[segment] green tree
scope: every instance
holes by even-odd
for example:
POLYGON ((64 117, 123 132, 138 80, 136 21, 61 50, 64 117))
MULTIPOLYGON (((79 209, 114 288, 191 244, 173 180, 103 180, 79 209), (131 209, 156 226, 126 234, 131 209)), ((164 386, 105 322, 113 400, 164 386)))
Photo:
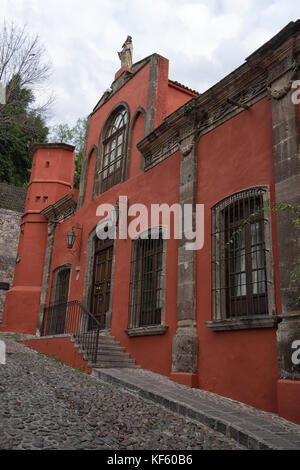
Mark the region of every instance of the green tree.
POLYGON ((71 128, 68 124, 59 124, 53 127, 50 138, 51 142, 67 143, 75 146, 75 168, 74 187, 77 188, 79 187, 80 178, 82 163, 85 147, 86 136, 88 119, 87 117, 83 118, 80 118, 76 121, 75 126, 71 128))
POLYGON ((8 24, 5 20, 0 25, 0 81, 1 85, 0 114, 0 181, 19 186, 25 186, 29 180, 32 161, 28 152, 31 145, 35 143, 42 143, 47 141, 48 129, 45 123, 45 117, 53 101, 51 96, 46 98, 47 93, 43 93, 43 84, 49 77, 51 68, 46 56, 46 52, 37 35, 33 36, 29 34, 25 26, 21 28, 12 22, 8 24), (39 92, 39 97, 43 96, 44 104, 36 100, 35 92, 39 92))
MULTIPOLYGON (((43 89, 43 85, 49 77, 51 72, 51 65, 47 58, 45 49, 40 42, 38 35, 31 35, 27 30, 26 26, 20 27, 12 22, 8 23, 4 20, 0 27, 0 80, 1 84, 5 89, 5 94, 6 102, 12 103, 18 99, 18 89, 29 89, 33 92, 38 91, 40 95, 43 95, 43 104, 32 99, 29 104, 32 111, 40 115, 44 116, 51 106, 54 97, 50 95, 43 89), (15 81, 14 77, 19 77, 15 81)), ((8 118, 10 123, 14 120, 14 116, 3 112, 3 107, 0 106, 0 132, 1 130, 1 125, 8 122, 8 118)))
POLYGON ((32 144, 46 142, 48 133, 48 129, 43 119, 40 114, 29 108, 34 101, 34 96, 31 90, 21 86, 22 81, 20 75, 14 75, 7 86, 7 95, 8 99, 4 105, 0 105, 1 110, 1 114, 3 118, 0 127, 0 181, 17 186, 25 186, 29 181, 31 165, 31 159, 29 155, 29 149, 32 144))

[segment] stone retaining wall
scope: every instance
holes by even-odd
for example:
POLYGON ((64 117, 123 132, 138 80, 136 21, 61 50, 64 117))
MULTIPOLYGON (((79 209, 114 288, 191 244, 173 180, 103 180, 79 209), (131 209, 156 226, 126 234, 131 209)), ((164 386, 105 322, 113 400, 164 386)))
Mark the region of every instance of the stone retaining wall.
POLYGON ((0 183, 0 322, 1 324, 5 301, 6 291, 12 287, 12 285, 19 238, 21 217, 24 209, 26 194, 26 188, 15 187, 0 183))

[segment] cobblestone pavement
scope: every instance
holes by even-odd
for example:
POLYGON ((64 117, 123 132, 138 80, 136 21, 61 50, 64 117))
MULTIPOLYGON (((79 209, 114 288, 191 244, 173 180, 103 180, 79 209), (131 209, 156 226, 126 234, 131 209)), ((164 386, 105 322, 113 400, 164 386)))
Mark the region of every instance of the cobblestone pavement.
POLYGON ((87 374, 64 365, 57 360, 36 352, 15 341, 12 335, 0 333, 0 339, 6 342, 6 365, 0 365, 0 449, 12 450, 27 449, 47 449, 70 450, 74 449, 127 450, 236 450, 244 448, 235 442, 214 431, 191 420, 167 410, 130 392, 109 384, 104 383, 87 374))

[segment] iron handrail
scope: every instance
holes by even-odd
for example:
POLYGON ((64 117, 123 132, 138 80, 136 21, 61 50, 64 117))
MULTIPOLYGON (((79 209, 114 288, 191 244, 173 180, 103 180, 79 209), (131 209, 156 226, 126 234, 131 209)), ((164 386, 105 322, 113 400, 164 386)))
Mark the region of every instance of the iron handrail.
POLYGON ((80 301, 75 300, 69 302, 54 304, 44 308, 44 313, 42 329, 42 336, 65 334, 70 334, 74 336, 82 348, 86 353, 88 358, 92 363, 96 363, 97 361, 99 338, 100 330, 103 328, 97 318, 82 305, 80 301))

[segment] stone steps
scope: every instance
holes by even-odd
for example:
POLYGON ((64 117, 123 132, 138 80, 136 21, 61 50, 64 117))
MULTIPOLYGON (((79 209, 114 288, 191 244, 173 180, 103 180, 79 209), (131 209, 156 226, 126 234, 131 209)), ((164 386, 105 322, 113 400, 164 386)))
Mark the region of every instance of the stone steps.
POLYGON ((88 362, 88 366, 92 368, 110 368, 108 369, 115 368, 135 368, 137 367, 134 359, 122 360, 118 360, 114 361, 110 360, 106 360, 101 358, 97 358, 97 362, 95 363, 88 362))
MULTIPOLYGON (((96 363, 92 362, 93 361, 93 357, 92 353, 88 353, 86 349, 88 343, 86 336, 82 338, 79 336, 75 337, 72 339, 75 343, 75 347, 77 347, 79 351, 83 356, 84 360, 88 360, 88 366, 92 368, 133 368, 137 367, 134 359, 131 358, 129 353, 126 352, 124 348, 120 346, 120 343, 116 341, 114 337, 106 335, 99 335, 98 341, 97 358, 96 363)), ((91 332, 91 336, 96 333, 91 332)))

